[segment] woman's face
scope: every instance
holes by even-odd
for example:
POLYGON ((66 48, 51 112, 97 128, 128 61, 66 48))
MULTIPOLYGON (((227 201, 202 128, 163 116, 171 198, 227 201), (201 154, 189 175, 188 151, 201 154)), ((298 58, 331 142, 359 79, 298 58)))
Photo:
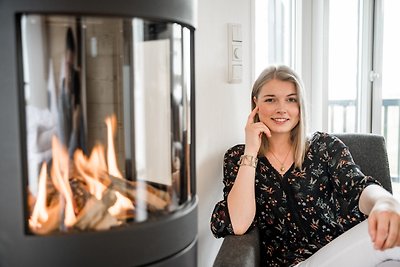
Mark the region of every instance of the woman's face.
POLYGON ((270 130, 272 134, 277 133, 290 133, 293 128, 298 124, 300 117, 300 109, 299 107, 297 91, 294 83, 286 81, 282 81, 274 79, 268 82, 262 87, 258 96, 254 99, 255 103, 259 108, 258 114, 259 120, 265 124, 270 130))

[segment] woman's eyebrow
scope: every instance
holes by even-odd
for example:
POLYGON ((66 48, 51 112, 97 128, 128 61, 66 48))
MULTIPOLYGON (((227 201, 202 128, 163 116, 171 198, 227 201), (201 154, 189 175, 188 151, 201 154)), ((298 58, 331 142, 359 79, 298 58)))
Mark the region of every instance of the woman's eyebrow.
POLYGON ((275 95, 271 94, 267 94, 265 95, 261 96, 263 97, 275 97, 275 95))
MULTIPOLYGON (((272 94, 267 94, 265 95, 261 96, 263 97, 276 97, 276 95, 272 94)), ((285 97, 297 96, 297 93, 291 93, 292 94, 289 94, 285 97)))

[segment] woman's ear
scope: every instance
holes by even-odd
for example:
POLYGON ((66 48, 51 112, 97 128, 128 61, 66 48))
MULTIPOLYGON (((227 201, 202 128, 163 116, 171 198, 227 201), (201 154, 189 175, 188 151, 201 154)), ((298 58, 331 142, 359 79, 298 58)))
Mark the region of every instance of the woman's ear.
POLYGON ((255 96, 253 96, 253 101, 255 105, 256 107, 257 105, 257 97, 255 96))

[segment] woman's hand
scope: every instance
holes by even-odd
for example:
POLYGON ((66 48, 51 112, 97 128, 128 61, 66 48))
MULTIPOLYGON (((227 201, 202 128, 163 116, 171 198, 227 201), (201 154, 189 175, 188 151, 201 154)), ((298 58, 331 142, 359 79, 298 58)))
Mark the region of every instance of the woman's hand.
POLYGON ((245 154, 249 155, 253 155, 256 156, 261 145, 262 136, 264 133, 267 137, 271 137, 271 133, 269 129, 264 123, 260 122, 254 122, 254 119, 258 112, 259 108, 256 106, 250 114, 249 114, 245 129, 245 154))
POLYGON ((392 197, 390 198, 383 198, 377 201, 376 202, 372 209, 368 219, 369 231, 372 241, 374 244, 375 249, 383 250, 397 246, 400 246, 400 203, 392 197))

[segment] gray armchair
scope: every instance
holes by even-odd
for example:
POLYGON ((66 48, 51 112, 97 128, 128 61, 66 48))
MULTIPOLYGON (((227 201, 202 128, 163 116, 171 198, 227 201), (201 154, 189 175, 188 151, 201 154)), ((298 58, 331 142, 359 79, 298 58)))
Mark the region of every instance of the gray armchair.
MULTIPOLYGON (((384 188, 391 192, 392 192, 392 188, 387 153, 384 137, 372 134, 336 134, 349 148, 355 163, 359 165, 364 174, 369 175, 380 181, 384 188)), ((258 230, 255 228, 249 232, 241 236, 226 236, 218 253, 214 262, 214 267, 258 267, 260 262, 260 247, 258 234, 258 230)))

